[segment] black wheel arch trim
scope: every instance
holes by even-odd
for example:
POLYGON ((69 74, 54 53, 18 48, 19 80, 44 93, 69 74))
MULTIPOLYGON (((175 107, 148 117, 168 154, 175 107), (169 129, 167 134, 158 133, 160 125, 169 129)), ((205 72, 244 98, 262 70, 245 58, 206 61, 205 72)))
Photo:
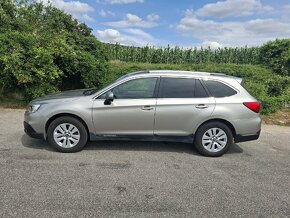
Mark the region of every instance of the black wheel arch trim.
POLYGON ((241 134, 236 135, 235 140, 236 143, 249 141, 256 140, 258 139, 260 135, 260 131, 259 130, 256 134, 246 135, 239 135, 241 134))

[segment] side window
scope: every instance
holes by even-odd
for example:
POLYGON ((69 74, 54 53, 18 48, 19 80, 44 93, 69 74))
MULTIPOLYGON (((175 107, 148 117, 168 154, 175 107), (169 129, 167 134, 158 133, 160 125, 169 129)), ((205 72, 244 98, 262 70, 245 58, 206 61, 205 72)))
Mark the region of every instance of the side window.
POLYGON ((208 95, 202 84, 201 84, 200 80, 197 79, 196 81, 195 90, 195 98, 203 98, 208 97, 208 95))
POLYGON ((195 84, 195 79, 185 78, 163 78, 162 80, 161 87, 159 95, 159 98, 194 98, 195 84))
MULTIPOLYGON (((155 84, 156 86, 157 78, 148 78, 134 79, 121 84, 117 86, 111 90, 113 92, 116 99, 136 99, 149 98, 153 98, 154 96, 155 84)), ((99 99, 105 99, 106 93, 99 97, 99 99)))
POLYGON ((211 96, 216 97, 226 97, 231 96, 237 94, 237 92, 233 89, 226 85, 220 82, 216 81, 208 80, 204 80, 204 82, 207 88, 211 94, 211 96))

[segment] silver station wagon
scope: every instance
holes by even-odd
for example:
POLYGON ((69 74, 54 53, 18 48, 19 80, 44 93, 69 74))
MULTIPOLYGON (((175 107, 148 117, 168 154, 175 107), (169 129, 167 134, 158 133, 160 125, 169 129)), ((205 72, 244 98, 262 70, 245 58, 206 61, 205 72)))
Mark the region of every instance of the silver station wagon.
POLYGON ((219 156, 225 153, 234 142, 240 142, 259 139, 261 126, 260 111, 260 103, 243 88, 241 78, 214 73, 160 70, 130 73, 120 78, 113 83, 101 90, 91 89, 66 91, 53 95, 41 97, 30 102, 25 113, 24 129, 29 136, 46 140, 60 152, 78 152, 86 145, 87 141, 108 140, 133 140, 156 141, 171 141, 193 143, 200 154, 207 156, 219 156))

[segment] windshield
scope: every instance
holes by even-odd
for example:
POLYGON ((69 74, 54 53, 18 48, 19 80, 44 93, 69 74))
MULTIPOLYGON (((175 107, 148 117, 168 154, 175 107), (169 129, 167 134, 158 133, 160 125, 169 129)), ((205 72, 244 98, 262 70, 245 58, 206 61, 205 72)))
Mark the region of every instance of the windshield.
POLYGON ((97 93, 97 92, 103 90, 101 89, 105 89, 105 88, 110 86, 116 82, 120 80, 121 79, 118 79, 114 81, 107 85, 105 85, 98 89, 99 88, 94 88, 88 89, 83 92, 83 95, 87 96, 97 93))

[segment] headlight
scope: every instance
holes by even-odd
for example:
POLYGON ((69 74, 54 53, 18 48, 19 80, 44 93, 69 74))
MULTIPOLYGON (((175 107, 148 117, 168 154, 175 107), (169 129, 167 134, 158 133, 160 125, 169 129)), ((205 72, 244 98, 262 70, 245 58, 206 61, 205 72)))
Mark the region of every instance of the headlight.
POLYGON ((38 104, 31 104, 33 105, 28 105, 27 107, 27 111, 33 113, 37 111, 40 107, 42 105, 38 104))

